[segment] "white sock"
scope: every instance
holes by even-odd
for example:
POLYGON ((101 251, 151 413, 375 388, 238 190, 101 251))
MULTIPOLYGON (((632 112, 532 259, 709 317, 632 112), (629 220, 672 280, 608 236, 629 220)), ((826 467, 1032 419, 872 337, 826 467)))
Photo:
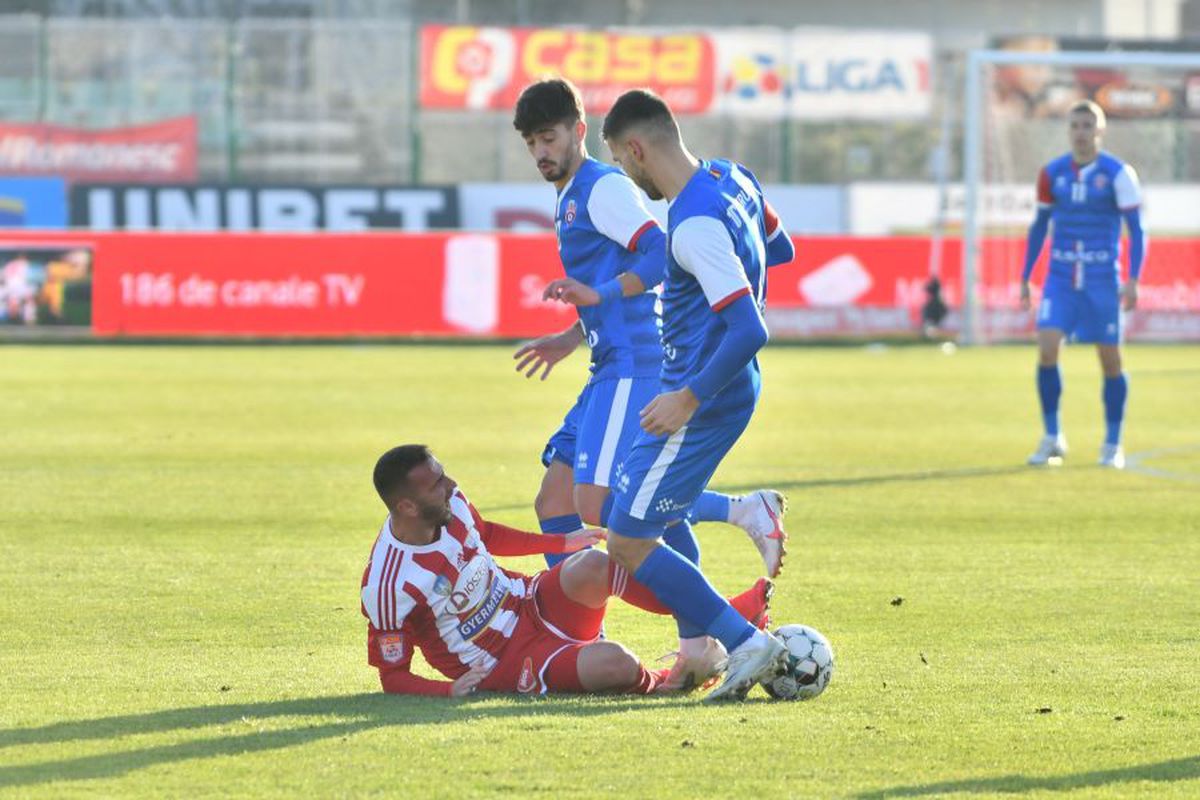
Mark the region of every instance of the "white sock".
POLYGON ((680 638, 679 643, 679 650, 681 658, 696 658, 702 656, 707 649, 709 636, 700 636, 698 637, 680 638))

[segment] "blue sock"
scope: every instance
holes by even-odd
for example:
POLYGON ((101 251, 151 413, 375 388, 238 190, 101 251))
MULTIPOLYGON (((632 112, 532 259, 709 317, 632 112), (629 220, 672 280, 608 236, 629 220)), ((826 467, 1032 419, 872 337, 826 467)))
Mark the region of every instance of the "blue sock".
POLYGON ((635 578, 650 589, 660 601, 671 609, 677 619, 685 620, 697 629, 720 640, 727 650, 732 650, 754 634, 755 628, 721 597, 695 565, 670 547, 659 546, 654 548, 634 574, 635 578))
POLYGON ((1062 390, 1062 383, 1061 372, 1058 365, 1047 367, 1039 366, 1037 372, 1037 384, 1042 410, 1045 431, 1047 435, 1055 436, 1059 434, 1059 401, 1062 390))
POLYGON ((1114 378, 1105 378, 1102 395, 1105 408, 1106 430, 1106 444, 1115 445, 1120 443, 1124 412, 1128 391, 1128 380, 1125 372, 1114 378))
POLYGON ((614 496, 612 492, 610 491, 603 502, 600 514, 599 522, 601 527, 607 528, 608 520, 613 506, 614 496))
MULTIPOLYGON (((700 549, 699 544, 688 522, 682 521, 667 528, 663 536, 663 542, 699 568, 700 562, 700 549)), ((681 618, 676 618, 680 638, 694 638, 704 635, 705 631, 681 618)))
MULTIPOLYGON (((577 531, 584 527, 581 519, 578 514, 569 514, 538 521, 541 531, 546 534, 565 534, 577 531)), ((551 568, 568 557, 568 554, 545 554, 546 565, 551 568)))
POLYGON ((729 517, 731 499, 729 495, 704 490, 695 502, 688 516, 689 520, 700 522, 708 521, 727 522, 729 517))

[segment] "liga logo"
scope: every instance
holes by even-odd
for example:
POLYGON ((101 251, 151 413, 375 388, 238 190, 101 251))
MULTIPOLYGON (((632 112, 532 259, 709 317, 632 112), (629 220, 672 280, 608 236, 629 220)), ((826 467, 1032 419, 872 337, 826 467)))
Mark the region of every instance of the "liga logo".
POLYGON ((784 73, 784 67, 776 57, 770 53, 737 54, 722 82, 722 91, 744 100, 752 100, 767 96, 787 94, 787 86, 784 73))

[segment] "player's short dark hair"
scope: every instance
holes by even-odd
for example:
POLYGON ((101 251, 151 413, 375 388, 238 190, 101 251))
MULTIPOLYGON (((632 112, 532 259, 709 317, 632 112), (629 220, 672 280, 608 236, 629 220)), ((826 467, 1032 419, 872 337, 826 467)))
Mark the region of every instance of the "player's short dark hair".
POLYGON ((582 98, 577 88, 570 82, 561 78, 540 80, 528 86, 522 91, 515 108, 513 126, 523 136, 528 136, 538 131, 562 123, 571 128, 584 117, 584 111, 582 98))
POLYGON ((428 446, 421 444, 409 444, 392 448, 379 457, 374 469, 373 478, 375 489, 386 506, 391 509, 404 493, 407 486, 409 474, 414 468, 429 461, 432 457, 432 453, 428 446))
POLYGON ((623 135, 629 128, 640 124, 649 123, 678 136, 678 126, 671 110, 664 100, 652 91, 647 89, 634 89, 626 92, 619 97, 606 116, 603 124, 602 135, 604 139, 609 140, 623 135))

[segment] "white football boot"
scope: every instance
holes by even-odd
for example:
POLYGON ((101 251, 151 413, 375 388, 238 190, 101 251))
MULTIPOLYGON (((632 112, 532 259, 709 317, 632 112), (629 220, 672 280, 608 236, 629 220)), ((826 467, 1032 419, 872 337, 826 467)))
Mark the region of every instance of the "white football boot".
POLYGON ((682 652, 676 653, 676 659, 666 679, 655 688, 656 693, 687 693, 704 686, 719 675, 727 659, 726 650, 720 642, 710 637, 704 637, 705 643, 702 652, 696 655, 688 656, 682 652))
POLYGON ((786 668, 787 647, 781 641, 766 631, 759 631, 730 654, 725 667, 725 677, 720 685, 704 698, 705 702, 742 701, 757 682, 778 674, 786 668))
POLYGON ((1056 435, 1044 435, 1034 453, 1028 458, 1027 463, 1033 466, 1057 466, 1061 464, 1064 457, 1068 451, 1067 443, 1064 435, 1060 433, 1056 435))
POLYGON ((1125 466, 1125 455, 1120 444, 1106 444, 1101 445, 1099 460, 1098 462, 1100 466, 1116 469, 1123 469, 1125 466))
POLYGON ((787 534, 783 527, 782 518, 787 513, 787 502, 785 496, 777 490, 759 490, 749 494, 733 498, 730 505, 730 522, 742 528, 754 543, 763 560, 767 576, 771 578, 778 577, 786 551, 787 534))

